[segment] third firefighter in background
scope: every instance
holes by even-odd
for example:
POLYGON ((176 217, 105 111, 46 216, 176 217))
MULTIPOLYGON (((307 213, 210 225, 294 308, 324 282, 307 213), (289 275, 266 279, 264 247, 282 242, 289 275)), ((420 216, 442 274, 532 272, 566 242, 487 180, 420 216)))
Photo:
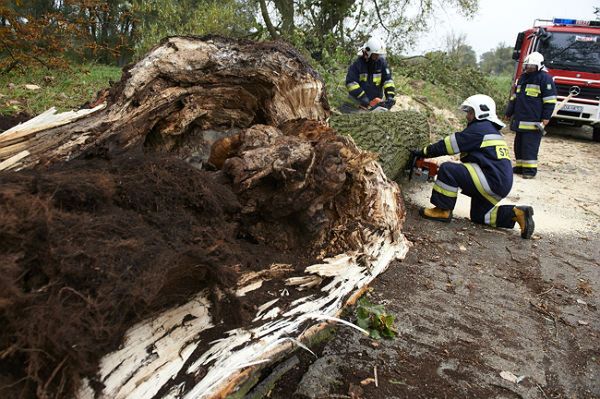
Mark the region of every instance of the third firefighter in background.
POLYGON ((524 59, 524 71, 513 90, 506 112, 506 118, 512 117, 511 128, 516 134, 514 144, 516 163, 513 169, 515 174, 521 175, 525 178, 532 178, 536 176, 538 167, 538 153, 541 142, 543 129, 549 122, 557 101, 555 84, 551 76, 543 70, 544 55, 534 51, 524 59))

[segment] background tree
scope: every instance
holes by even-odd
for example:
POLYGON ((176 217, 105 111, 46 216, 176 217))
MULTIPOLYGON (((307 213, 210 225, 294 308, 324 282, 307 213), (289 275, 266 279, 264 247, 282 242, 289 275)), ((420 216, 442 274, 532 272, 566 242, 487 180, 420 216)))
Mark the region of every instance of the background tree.
POLYGON ((466 43, 466 34, 461 34, 457 35, 453 33, 446 37, 446 54, 455 62, 458 67, 463 67, 467 66, 476 67, 477 63, 477 57, 475 52, 471 46, 466 43))
POLYGON ((504 43, 500 43, 493 49, 482 54, 479 66, 482 72, 494 75, 505 75, 512 74, 514 70, 514 62, 512 59, 513 48, 504 43))
MULTIPOLYGON (((439 8, 455 8, 465 15, 471 15, 477 10, 478 0, 75 0, 0 0, 0 54, 11 62, 3 61, 5 68, 15 63, 35 60, 46 65, 66 55, 76 60, 122 65, 131 61, 135 56, 143 53, 165 36, 179 34, 193 34, 200 35, 212 33, 258 39, 269 38, 281 38, 307 50, 324 65, 328 65, 328 59, 337 57, 343 53, 354 55, 357 45, 365 41, 374 31, 382 35, 390 50, 397 53, 414 42, 418 34, 426 30, 429 18, 439 8)), ((454 49, 462 62, 471 63, 472 50, 468 46, 454 49)))
POLYGON ((262 31, 262 27, 257 21, 255 17, 258 13, 257 5, 254 1, 230 0, 155 0, 151 1, 143 0, 134 0, 133 13, 138 23, 134 32, 135 40, 134 46, 136 54, 142 55, 150 48, 155 45, 163 38, 170 35, 189 34, 199 35, 212 34, 218 34, 236 37, 249 37, 260 38, 262 31))
POLYGON ((134 41, 136 18, 132 11, 132 4, 125 0, 110 0, 106 1, 94 0, 70 0, 62 2, 58 10, 70 23, 76 25, 83 34, 76 43, 76 48, 79 49, 79 54, 83 59, 92 60, 106 64, 116 63, 122 65, 130 59, 132 53, 131 49, 134 41))
POLYGON ((272 38, 282 37, 291 41, 306 40, 313 51, 331 51, 340 46, 355 50, 356 44, 361 43, 375 30, 381 31, 390 50, 398 52, 412 44, 420 33, 428 29, 428 20, 437 8, 455 8, 464 15, 469 16, 474 14, 478 7, 478 0, 298 0, 259 0, 263 22, 272 38))
POLYGON ((0 73, 6 73, 18 66, 34 64, 42 65, 49 68, 65 64, 62 56, 69 45, 70 38, 79 36, 79 30, 58 12, 53 1, 18 1, 1 0, 0 5, 0 73))
POLYGON ((204 0, 198 1, 188 0, 0 0, 0 66, 6 70, 20 64, 26 65, 35 62, 49 67, 58 65, 66 56, 79 61, 87 60, 108 64, 123 65, 131 61, 135 53, 143 53, 165 36, 179 34, 193 34, 200 35, 212 33, 234 36, 261 36, 262 28, 255 18, 257 14, 257 3, 253 0, 204 0))

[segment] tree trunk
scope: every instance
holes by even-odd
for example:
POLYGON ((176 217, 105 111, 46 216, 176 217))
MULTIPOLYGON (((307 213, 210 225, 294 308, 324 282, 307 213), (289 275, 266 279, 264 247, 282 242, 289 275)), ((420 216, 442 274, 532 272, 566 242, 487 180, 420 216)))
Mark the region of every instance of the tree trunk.
POLYGON ((412 111, 360 113, 331 116, 330 123, 339 133, 350 135, 360 147, 378 153, 380 162, 387 176, 391 179, 396 180, 401 176, 409 157, 409 149, 420 148, 429 143, 430 137, 429 126, 426 116, 420 113, 412 111))
POLYGON ((281 20, 281 32, 286 38, 290 38, 293 33, 295 26, 294 19, 295 13, 293 0, 274 0, 275 5, 280 14, 281 20))
POLYGON ((276 29, 273 25, 270 17, 268 11, 266 0, 259 0, 259 2, 261 13, 262 16, 268 31, 270 35, 273 40, 277 40, 279 38, 279 34, 278 34, 276 29))

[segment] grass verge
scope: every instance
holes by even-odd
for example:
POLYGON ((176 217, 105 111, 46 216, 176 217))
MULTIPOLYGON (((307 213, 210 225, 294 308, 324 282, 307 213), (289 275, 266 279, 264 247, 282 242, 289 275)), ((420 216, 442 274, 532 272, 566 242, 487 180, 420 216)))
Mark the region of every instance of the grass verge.
POLYGON ((78 108, 86 102, 94 98, 96 92, 103 88, 109 87, 111 80, 116 81, 120 79, 121 71, 119 67, 91 64, 85 65, 76 65, 64 70, 48 70, 44 68, 28 68, 24 70, 14 70, 4 75, 0 75, 0 115, 7 116, 20 113, 26 113, 32 116, 36 115, 54 106, 60 111, 65 111, 78 108), (25 85, 36 85, 39 89, 28 89, 25 85))

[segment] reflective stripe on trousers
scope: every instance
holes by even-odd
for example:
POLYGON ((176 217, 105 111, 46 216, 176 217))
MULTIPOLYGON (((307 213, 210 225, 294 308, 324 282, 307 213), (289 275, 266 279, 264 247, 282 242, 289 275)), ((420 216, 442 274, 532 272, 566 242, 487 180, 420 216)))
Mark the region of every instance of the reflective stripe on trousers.
POLYGON ((472 163, 465 163, 464 165, 469 172, 477 189, 483 197, 487 199, 491 203, 495 205, 503 198, 492 191, 483 172, 478 164, 472 163))

